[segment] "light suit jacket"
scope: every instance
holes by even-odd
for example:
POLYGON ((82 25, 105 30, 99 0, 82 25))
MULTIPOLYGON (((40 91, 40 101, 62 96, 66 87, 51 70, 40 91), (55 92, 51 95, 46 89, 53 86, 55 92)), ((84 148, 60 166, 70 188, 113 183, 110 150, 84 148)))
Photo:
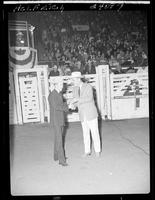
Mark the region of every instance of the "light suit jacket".
POLYGON ((80 91, 80 95, 79 92, 79 87, 74 87, 73 96, 78 99, 78 104, 77 102, 78 108, 80 121, 84 121, 84 117, 85 117, 87 121, 92 120, 98 117, 97 109, 95 105, 93 94, 93 90, 92 86, 87 83, 83 83, 80 91))

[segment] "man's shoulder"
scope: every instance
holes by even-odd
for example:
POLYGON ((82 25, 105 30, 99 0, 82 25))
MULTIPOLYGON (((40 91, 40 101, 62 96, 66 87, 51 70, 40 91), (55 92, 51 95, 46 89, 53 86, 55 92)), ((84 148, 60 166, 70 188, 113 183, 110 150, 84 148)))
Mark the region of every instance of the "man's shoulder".
POLYGON ((57 95, 58 93, 54 88, 52 91, 51 90, 49 95, 53 96, 51 95, 57 95))
POLYGON ((91 91, 92 90, 92 86, 88 83, 83 83, 83 87, 82 85, 83 90, 91 91))
POLYGON ((90 88, 91 90, 92 86, 88 83, 86 82, 85 84, 84 82, 84 87, 90 88))

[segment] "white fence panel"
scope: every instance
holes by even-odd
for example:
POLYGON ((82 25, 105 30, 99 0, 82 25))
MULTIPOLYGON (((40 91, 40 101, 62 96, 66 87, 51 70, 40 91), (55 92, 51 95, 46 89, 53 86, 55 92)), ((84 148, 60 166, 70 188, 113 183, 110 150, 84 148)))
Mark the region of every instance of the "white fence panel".
POLYGON ((99 96, 98 94, 99 103, 98 101, 99 107, 99 109, 102 119, 111 119, 111 109, 110 92, 110 87, 109 70, 109 66, 107 65, 100 65, 96 68, 98 80, 98 87, 97 85, 98 91, 99 96))
MULTIPOLYGON (((103 119, 107 119, 114 120, 121 119, 136 118, 149 117, 149 102, 148 73, 118 74, 110 74, 108 65, 101 65, 96 68, 96 74, 92 74, 84 75, 88 83, 91 84, 94 90, 94 95, 97 108, 100 115, 103 119)), ((11 123, 17 123, 19 124, 31 122, 42 122, 49 121, 50 113, 48 100, 49 90, 49 85, 53 83, 53 79, 61 79, 65 85, 65 89, 63 93, 64 98, 68 105, 73 96, 73 89, 74 85, 71 76, 51 77, 48 80, 47 66, 41 66, 39 65, 32 69, 18 69, 14 70, 13 77, 11 76, 9 77, 9 81, 12 81, 10 85, 11 91, 15 91, 14 96, 13 93, 9 94, 10 114, 11 123), (24 76, 25 73, 29 75, 24 76), (14 85, 16 87, 13 89, 14 85), (16 104, 11 104, 13 102, 16 104), (14 99, 13 101, 10 99, 14 99)), ((71 110, 67 117, 67 121, 71 122, 75 121, 79 121, 78 109, 74 110, 71 110)))
POLYGON ((39 101, 39 93, 37 85, 37 79, 38 78, 34 77, 29 78, 31 77, 23 78, 25 77, 20 77, 19 79, 20 87, 21 97, 22 111, 23 121, 24 123, 33 122, 39 122, 41 120, 40 116, 41 116, 40 112, 39 101))
POLYGON ((39 96, 41 112, 41 122, 47 121, 49 117, 49 112, 48 114, 49 108, 48 99, 49 89, 48 72, 48 66, 46 65, 36 65, 35 68, 37 72, 38 83, 39 91, 39 96))
POLYGON ((111 103, 112 119, 114 120, 119 119, 138 118, 149 117, 149 101, 148 94, 149 96, 148 79, 148 73, 135 73, 133 74, 121 74, 115 75, 111 74, 110 76, 111 88, 111 103))
MULTIPOLYGON (((39 122, 43 123, 43 122, 47 121, 48 117, 48 100, 47 100, 49 92, 48 73, 48 66, 46 65, 36 65, 35 68, 27 69, 22 68, 18 69, 14 69, 13 76, 14 74, 15 93, 16 104, 18 120, 18 124, 28 123, 28 121, 30 122, 39 122), (25 78, 25 82, 26 80, 30 80, 30 78, 35 78, 36 80, 36 86, 35 86, 38 92, 38 103, 40 115, 40 120, 38 121, 38 117, 36 116, 35 115, 36 119, 33 119, 24 121, 23 118, 23 109, 25 109, 25 107, 22 101, 23 99, 25 102, 25 99, 20 97, 24 94, 22 94, 23 91, 19 88, 21 87, 25 88, 24 84, 22 83, 20 84, 21 81, 18 81, 24 78, 25 78)), ((30 90, 34 90, 33 86, 30 90)))

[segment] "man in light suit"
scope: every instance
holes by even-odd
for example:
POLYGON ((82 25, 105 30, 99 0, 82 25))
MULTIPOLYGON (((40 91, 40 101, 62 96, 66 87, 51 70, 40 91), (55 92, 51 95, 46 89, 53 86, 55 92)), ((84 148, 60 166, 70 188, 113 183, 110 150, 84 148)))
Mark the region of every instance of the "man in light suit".
POLYGON ((93 142, 96 155, 96 156, 100 156, 101 149, 101 145, 98 127, 98 116, 97 109, 95 105, 93 94, 93 89, 91 85, 82 81, 82 77, 81 72, 72 72, 72 76, 75 87, 73 93, 74 98, 72 102, 71 102, 74 106, 78 106, 79 116, 82 126, 83 131, 84 147, 85 152, 84 156, 87 156, 91 154, 91 150, 90 143, 91 143, 90 138, 90 130, 93 142))
POLYGON ((64 112, 68 112, 68 108, 66 103, 63 102, 62 94, 61 93, 63 86, 62 79, 61 81, 58 77, 51 85, 50 89, 50 93, 48 97, 48 99, 50 107, 50 125, 51 127, 54 131, 54 159, 55 161, 59 161, 59 164, 63 166, 67 166, 64 148, 63 133, 65 123, 64 112))

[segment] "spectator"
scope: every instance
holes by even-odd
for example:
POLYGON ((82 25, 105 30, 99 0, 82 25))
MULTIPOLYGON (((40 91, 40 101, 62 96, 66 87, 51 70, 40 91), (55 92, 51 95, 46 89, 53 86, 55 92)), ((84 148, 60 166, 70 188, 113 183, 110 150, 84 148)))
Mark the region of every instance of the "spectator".
POLYGON ((86 66, 86 74, 95 74, 96 73, 95 64, 95 63, 90 60, 88 60, 88 62, 86 66))
POLYGON ((59 76, 59 73, 57 65, 54 65, 51 71, 50 72, 49 77, 52 76, 59 76))
POLYGON ((111 68, 116 68, 119 64, 119 63, 115 56, 111 54, 111 56, 109 60, 109 64, 111 68))
POLYGON ((141 66, 147 66, 148 64, 148 59, 147 55, 143 50, 142 52, 142 61, 141 66))
POLYGON ((71 70, 69 66, 67 67, 66 67, 64 75, 66 76, 70 76, 71 74, 71 70))
POLYGON ((57 49, 55 55, 57 62, 60 62, 61 56, 60 49, 57 49))
POLYGON ((102 52, 100 59, 100 64, 107 64, 108 63, 108 59, 106 58, 104 53, 102 52))
POLYGON ((143 67, 139 67, 139 70, 138 68, 137 73, 144 73, 148 72, 148 67, 146 66, 141 66, 143 67))
POLYGON ((130 67, 126 70, 126 73, 136 73, 137 70, 132 66, 130 67))
MULTIPOLYGON (((47 26, 47 28, 42 28, 42 46, 43 47, 39 46, 40 52, 38 57, 46 61, 56 61, 56 65, 60 67, 59 71, 64 71, 63 67, 66 63, 68 65, 71 71, 79 70, 83 73, 94 73, 94 68, 87 63, 91 62, 91 65, 96 65, 100 64, 107 63, 118 73, 122 73, 121 67, 125 67, 129 70, 129 67, 137 66, 148 65, 148 60, 147 55, 144 51, 144 46, 146 46, 147 34, 146 27, 146 20, 140 12, 137 12, 137 14, 133 15, 133 12, 127 12, 121 13, 111 12, 110 16, 109 18, 107 13, 101 13, 95 14, 91 12, 83 12, 65 12, 62 14, 55 12, 49 17, 48 13, 43 19, 42 19, 47 26), (81 31, 73 30, 72 25, 79 24, 85 24, 89 24, 89 31, 81 31), (132 20, 134 15, 136 20, 132 20)), ((145 50, 147 53, 147 48, 145 50)))

